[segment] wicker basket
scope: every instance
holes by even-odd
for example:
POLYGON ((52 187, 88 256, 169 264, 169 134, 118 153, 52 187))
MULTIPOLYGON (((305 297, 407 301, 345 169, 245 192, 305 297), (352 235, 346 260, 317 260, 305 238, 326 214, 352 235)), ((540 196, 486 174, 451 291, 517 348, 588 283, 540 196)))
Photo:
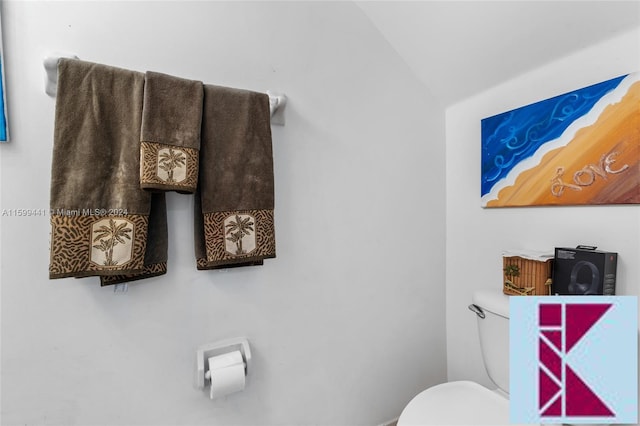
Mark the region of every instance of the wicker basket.
POLYGON ((552 259, 541 261, 528 259, 518 256, 503 256, 503 293, 509 295, 527 295, 532 296, 551 295, 552 259))

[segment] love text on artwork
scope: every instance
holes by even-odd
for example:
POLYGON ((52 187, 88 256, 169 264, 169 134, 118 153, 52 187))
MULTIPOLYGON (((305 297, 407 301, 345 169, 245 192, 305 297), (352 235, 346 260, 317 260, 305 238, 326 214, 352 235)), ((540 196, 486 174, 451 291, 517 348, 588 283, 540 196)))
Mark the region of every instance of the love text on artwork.
POLYGON ((612 151, 606 154, 603 154, 597 164, 588 164, 573 174, 572 183, 568 183, 563 180, 565 173, 564 167, 557 167, 555 175, 551 181, 551 194, 557 197, 561 197, 564 193, 565 189, 569 189, 575 191, 582 191, 584 187, 590 186, 599 178, 606 180, 609 175, 613 175, 625 172, 629 169, 629 165, 625 164, 621 166, 616 165, 616 157, 620 153, 616 151, 612 151))

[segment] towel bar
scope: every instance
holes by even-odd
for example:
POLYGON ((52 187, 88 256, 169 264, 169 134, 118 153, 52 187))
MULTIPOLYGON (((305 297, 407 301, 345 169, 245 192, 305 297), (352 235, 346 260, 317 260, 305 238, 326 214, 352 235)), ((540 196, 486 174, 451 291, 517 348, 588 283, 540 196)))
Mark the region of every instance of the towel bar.
MULTIPOLYGON (((59 54, 48 56, 44 58, 45 77, 45 90, 46 94, 52 97, 56 97, 57 85, 57 65, 60 58, 69 58, 78 59, 77 55, 69 54, 63 54, 59 54)), ((285 95, 276 93, 269 90, 268 91, 271 120, 272 124, 284 125, 284 117, 283 112, 287 99, 285 95)))

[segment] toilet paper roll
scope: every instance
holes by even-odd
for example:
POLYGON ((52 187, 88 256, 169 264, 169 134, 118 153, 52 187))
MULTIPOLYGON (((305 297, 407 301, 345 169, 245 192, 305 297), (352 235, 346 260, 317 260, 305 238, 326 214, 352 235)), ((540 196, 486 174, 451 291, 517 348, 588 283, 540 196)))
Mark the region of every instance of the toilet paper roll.
POLYGON ((242 355, 239 350, 228 353, 208 358, 209 368, 209 374, 211 382, 210 395, 210 399, 215 399, 243 390, 245 386, 245 367, 242 355))

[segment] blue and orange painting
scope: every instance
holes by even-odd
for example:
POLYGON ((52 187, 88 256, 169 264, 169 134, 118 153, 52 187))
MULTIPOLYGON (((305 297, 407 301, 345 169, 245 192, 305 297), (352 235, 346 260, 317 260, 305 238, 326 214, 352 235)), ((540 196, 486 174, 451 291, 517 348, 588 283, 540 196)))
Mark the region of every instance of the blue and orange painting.
POLYGON ((0 14, 0 142, 7 142, 9 139, 8 129, 7 114, 6 91, 5 90, 5 66, 3 49, 2 42, 2 28, 1 24, 2 18, 0 14))
POLYGON ((6 108, 5 93, 4 65, 4 58, 2 54, 0 48, 0 112, 0 142, 8 142, 8 133, 6 108))
POLYGON ((613 204, 640 204, 640 73, 632 73, 486 118, 481 121, 482 156, 481 173, 481 201, 483 207, 613 204))

